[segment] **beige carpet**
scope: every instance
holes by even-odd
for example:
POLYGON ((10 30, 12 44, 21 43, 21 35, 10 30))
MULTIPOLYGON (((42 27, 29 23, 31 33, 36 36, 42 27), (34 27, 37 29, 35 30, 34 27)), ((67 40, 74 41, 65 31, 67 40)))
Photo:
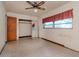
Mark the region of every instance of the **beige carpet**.
POLYGON ((55 44, 44 40, 43 39, 35 38, 20 38, 20 40, 12 42, 7 43, 7 44, 2 53, 0 56, 3 57, 78 57, 79 55, 79 53, 73 51, 68 49, 55 44))

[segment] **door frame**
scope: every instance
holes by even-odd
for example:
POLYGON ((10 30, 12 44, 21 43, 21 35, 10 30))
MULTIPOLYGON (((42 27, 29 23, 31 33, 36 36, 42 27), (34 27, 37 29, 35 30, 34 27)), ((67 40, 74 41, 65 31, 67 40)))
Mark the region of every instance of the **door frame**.
MULTIPOLYGON (((25 21, 26 23, 26 21, 31 22, 30 24, 32 25, 32 21, 33 20, 22 19, 17 20, 19 21, 18 23, 19 26, 17 27, 20 27, 20 23, 19 22, 21 21, 25 21)), ((19 38, 28 37, 32 37, 32 27, 31 29, 31 35, 28 36, 24 36, 20 37, 19 35, 19 38)), ((20 31, 19 32, 20 34, 20 31)))

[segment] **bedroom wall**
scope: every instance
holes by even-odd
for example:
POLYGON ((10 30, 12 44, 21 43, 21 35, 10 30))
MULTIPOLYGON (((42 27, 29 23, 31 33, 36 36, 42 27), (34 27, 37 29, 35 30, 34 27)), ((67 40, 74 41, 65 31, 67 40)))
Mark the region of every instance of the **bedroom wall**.
POLYGON ((75 2, 70 2, 53 10, 49 12, 44 14, 38 19, 41 19, 37 22, 39 22, 39 36, 43 38, 45 38, 52 41, 59 43, 65 46, 75 50, 78 51, 79 51, 79 9, 78 5, 79 7, 79 2, 77 2, 73 1, 75 2), (69 9, 73 9, 73 29, 43 29, 42 19, 46 17, 48 17, 56 14, 64 11, 69 10, 69 9))
POLYGON ((6 18, 6 13, 5 8, 3 4, 4 3, 0 1, 0 52, 2 50, 3 46, 4 46, 7 39, 7 35, 6 37, 7 33, 7 32, 6 29, 7 31, 6 23, 7 25, 6 18))
POLYGON ((39 37, 39 33, 38 31, 39 29, 39 28, 38 24, 39 26, 38 21, 39 19, 37 17, 37 20, 33 20, 32 23, 33 24, 35 24, 35 27, 32 27, 32 37, 39 37), (36 33, 37 33, 37 34, 36 35, 36 33))
MULTIPOLYGON (((11 12, 7 12, 7 15, 10 16, 17 17, 17 41, 19 38, 19 33, 20 35, 19 31, 20 33, 19 28, 19 19, 20 19, 32 20, 34 23, 36 19, 37 21, 37 17, 33 16, 24 15, 16 13, 11 12)), ((36 37, 36 35, 38 35, 36 31, 37 29, 37 28, 36 26, 36 30, 32 30, 32 32, 36 32, 31 34, 33 35, 31 36, 36 37)), ((25 30, 24 32, 26 32, 25 30)))

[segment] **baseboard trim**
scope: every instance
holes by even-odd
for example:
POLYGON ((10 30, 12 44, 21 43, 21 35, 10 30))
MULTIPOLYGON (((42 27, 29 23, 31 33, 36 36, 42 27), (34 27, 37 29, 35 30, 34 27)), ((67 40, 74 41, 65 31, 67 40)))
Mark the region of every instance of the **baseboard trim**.
POLYGON ((53 41, 43 38, 40 38, 50 42, 58 45, 68 49, 73 51, 79 53, 79 51, 77 51, 68 47, 66 47, 66 46, 53 41))
POLYGON ((50 42, 61 46, 64 47, 64 45, 58 43, 47 39, 43 38, 41 39, 43 39, 50 42))
POLYGON ((77 51, 68 47, 64 46, 64 47, 73 51, 79 53, 79 51, 77 51))
POLYGON ((0 56, 5 47, 7 43, 7 41, 6 41, 3 47, 0 52, 0 56))
POLYGON ((30 35, 28 36, 20 36, 19 38, 29 37, 33 37, 30 35))

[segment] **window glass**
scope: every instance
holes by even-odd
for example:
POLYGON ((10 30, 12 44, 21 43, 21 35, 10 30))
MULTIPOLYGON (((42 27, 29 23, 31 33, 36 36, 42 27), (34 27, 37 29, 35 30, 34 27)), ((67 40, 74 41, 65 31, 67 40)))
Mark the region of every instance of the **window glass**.
POLYGON ((53 28, 53 22, 47 22, 45 23, 44 24, 44 28, 53 28))
POLYGON ((54 22, 55 26, 53 27, 58 28, 72 28, 72 18, 67 18, 69 19, 59 20, 54 22))

